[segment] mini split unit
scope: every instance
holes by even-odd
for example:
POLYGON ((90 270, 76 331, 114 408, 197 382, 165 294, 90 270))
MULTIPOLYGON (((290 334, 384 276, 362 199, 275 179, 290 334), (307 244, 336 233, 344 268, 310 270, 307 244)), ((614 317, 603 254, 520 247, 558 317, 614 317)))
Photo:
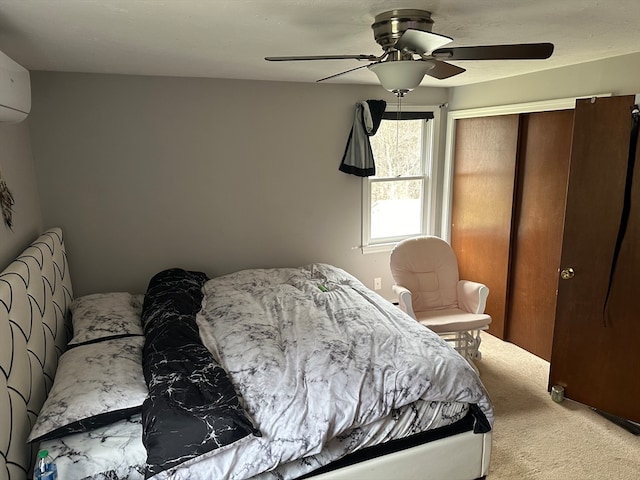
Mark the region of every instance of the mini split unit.
POLYGON ((31 99, 30 78, 29 71, 14 61, 4 53, 0 52, 0 122, 16 123, 22 121, 28 116, 31 106, 31 99))

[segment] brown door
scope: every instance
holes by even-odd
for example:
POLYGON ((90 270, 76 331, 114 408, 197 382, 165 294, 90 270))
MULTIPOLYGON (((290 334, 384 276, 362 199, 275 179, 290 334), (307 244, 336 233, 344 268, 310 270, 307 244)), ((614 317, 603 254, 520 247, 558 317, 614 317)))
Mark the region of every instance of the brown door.
POLYGON ((631 123, 632 96, 577 101, 575 110, 571 160, 561 260, 561 267, 568 278, 559 282, 549 385, 564 385, 566 397, 618 416, 640 423, 640 308, 637 300, 640 290, 640 165, 638 158, 633 180, 631 209, 628 226, 611 286, 607 313, 604 309, 616 241, 619 229, 626 179, 631 123))
POLYGON ((516 161, 517 156, 519 115, 502 116, 462 119, 456 121, 455 161, 454 166, 451 237, 451 245, 458 258, 460 278, 485 283, 490 290, 486 311, 492 318, 489 332, 500 338, 504 338, 508 271, 516 161))
POLYGON ((573 121, 573 110, 525 114, 521 118, 517 183, 507 308, 506 339, 546 360, 550 361, 555 316, 558 270, 560 259, 573 121))

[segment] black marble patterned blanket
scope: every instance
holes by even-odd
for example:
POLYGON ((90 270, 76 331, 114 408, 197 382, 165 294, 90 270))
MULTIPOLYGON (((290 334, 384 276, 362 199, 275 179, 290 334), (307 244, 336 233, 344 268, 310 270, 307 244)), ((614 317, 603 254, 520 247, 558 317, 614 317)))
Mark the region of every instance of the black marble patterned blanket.
POLYGON ((240 405, 236 392, 225 371, 214 359, 201 340, 195 318, 200 307, 203 294, 201 288, 208 279, 204 273, 171 268, 155 275, 150 281, 143 305, 142 318, 146 338, 143 353, 143 370, 150 393, 142 408, 143 440, 147 453, 146 479, 195 457, 235 442, 249 435, 261 435, 240 405))

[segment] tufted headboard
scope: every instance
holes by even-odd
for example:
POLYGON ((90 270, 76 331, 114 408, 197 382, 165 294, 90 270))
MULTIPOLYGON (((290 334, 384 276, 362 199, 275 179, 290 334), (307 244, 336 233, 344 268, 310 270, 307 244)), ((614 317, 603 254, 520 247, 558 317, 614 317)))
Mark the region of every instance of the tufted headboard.
POLYGON ((73 295, 61 228, 52 228, 44 233, 36 240, 0 274, 0 480, 21 480, 31 476, 31 466, 38 446, 26 445, 26 440, 53 382, 59 358, 66 346, 70 332, 69 308, 73 295))

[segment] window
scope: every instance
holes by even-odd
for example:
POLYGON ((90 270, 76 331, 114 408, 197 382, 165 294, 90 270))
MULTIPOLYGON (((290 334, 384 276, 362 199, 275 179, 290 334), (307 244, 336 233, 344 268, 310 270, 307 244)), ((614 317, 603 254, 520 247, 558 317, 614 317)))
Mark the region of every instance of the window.
POLYGON ((370 138, 376 166, 376 175, 363 179, 363 244, 365 252, 383 251, 388 249, 399 240, 412 236, 432 233, 431 227, 433 214, 431 210, 434 152, 438 115, 437 108, 432 111, 386 112, 376 134, 370 138))

